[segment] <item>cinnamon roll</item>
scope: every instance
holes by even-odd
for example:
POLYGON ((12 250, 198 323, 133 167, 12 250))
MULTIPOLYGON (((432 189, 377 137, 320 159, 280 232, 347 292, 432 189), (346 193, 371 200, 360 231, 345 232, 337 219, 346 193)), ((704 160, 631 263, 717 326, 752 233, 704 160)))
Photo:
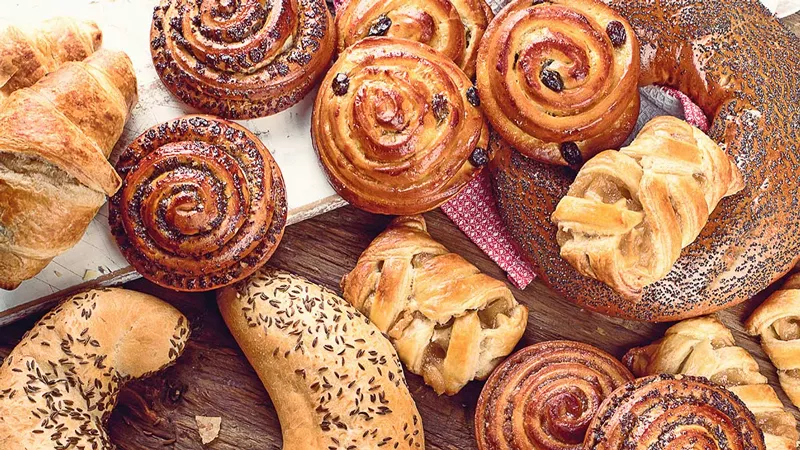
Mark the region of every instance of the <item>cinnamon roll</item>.
POLYGON ((185 103, 204 112, 235 119, 262 117, 282 111, 297 103, 306 95, 328 66, 334 50, 333 21, 324 0, 239 0, 235 1, 163 0, 154 12, 151 30, 151 51, 155 68, 167 88, 185 103))
POLYGON ((312 141, 333 187, 344 199, 358 207, 374 213, 401 215, 417 214, 436 208, 461 190, 491 158, 487 151, 488 131, 473 87, 468 77, 449 59, 427 46, 410 40, 373 36, 360 41, 343 52, 323 81, 315 103, 312 118, 312 141))
POLYGON ((479 43, 493 15, 490 6, 483 0, 349 0, 337 13, 336 20, 338 51, 342 51, 359 40, 369 36, 384 36, 409 39, 426 44, 439 51, 452 60, 472 79, 475 74, 475 65, 479 43))
POLYGON ((583 449, 584 437, 590 422, 604 399, 619 387, 634 380, 632 374, 618 361, 608 354, 592 346, 572 341, 552 341, 537 344, 518 351, 496 369, 485 385, 478 401, 475 418, 476 439, 480 450, 534 449, 538 450, 561 449, 583 449))
POLYGON ((591 424, 585 443, 585 448, 599 450, 639 448, 650 449, 684 449, 689 448, 714 449, 765 450, 764 440, 753 415, 737 396, 725 389, 714 385, 706 379, 681 375, 659 375, 640 379, 617 390, 604 401, 591 424))
POLYGON ((287 213, 284 181, 276 163, 261 141, 240 125, 210 116, 194 115, 160 124, 146 131, 127 147, 118 161, 117 170, 123 180, 122 187, 110 201, 109 222, 121 251, 136 270, 149 280, 168 288, 185 291, 206 291, 233 283, 251 274, 269 259, 282 237, 287 213))
POLYGON ((639 112, 638 78, 639 74, 639 48, 636 35, 627 21, 612 9, 596 0, 556 0, 544 1, 516 0, 502 10, 488 28, 480 46, 477 64, 477 83, 487 118, 501 136, 526 156, 548 163, 578 166, 600 151, 620 146, 633 129, 639 112))

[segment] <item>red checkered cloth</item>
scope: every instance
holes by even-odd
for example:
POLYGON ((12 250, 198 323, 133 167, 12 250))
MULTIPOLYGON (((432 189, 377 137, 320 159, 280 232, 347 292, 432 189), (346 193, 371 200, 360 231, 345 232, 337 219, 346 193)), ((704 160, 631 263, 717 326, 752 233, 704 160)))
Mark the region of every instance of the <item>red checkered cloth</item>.
MULTIPOLYGON (((529 264, 525 261, 502 222, 497 209, 490 178, 487 171, 482 171, 462 192, 440 208, 464 233, 471 240, 506 272, 510 281, 518 288, 523 289, 534 279, 535 275, 529 264)), ((666 92, 680 101, 686 120, 706 132, 709 127, 708 119, 699 107, 694 104, 684 93, 668 88, 661 88, 666 92)))

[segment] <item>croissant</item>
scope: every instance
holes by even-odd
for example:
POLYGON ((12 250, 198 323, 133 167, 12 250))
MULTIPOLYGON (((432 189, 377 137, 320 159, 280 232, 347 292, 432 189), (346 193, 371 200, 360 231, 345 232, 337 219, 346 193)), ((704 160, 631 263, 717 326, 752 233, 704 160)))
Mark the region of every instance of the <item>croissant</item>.
POLYGON ((795 449, 798 441, 795 418, 789 411, 785 410, 773 388, 768 385, 767 378, 760 374, 757 362, 745 349, 736 346, 732 333, 712 315, 680 322, 667 330, 664 338, 648 346, 632 349, 626 355, 623 361, 637 377, 661 374, 680 374, 706 377, 714 383, 726 387, 736 394, 754 414, 764 435, 767 448, 771 450, 795 449))
POLYGON ((126 54, 102 49, 82 62, 69 62, 31 87, 15 91, 0 104, 0 242, 0 288, 13 289, 22 281, 35 275, 55 256, 67 250, 81 239, 89 223, 105 200, 105 196, 114 194, 120 186, 121 180, 107 159, 121 133, 137 97, 136 80, 131 62, 126 54))
POLYGON ((524 333, 528 312, 526 307, 518 304, 505 284, 482 273, 474 266, 458 255, 450 252, 427 233, 425 220, 422 216, 398 217, 371 244, 360 257, 355 268, 341 280, 344 298, 369 318, 394 344, 401 360, 412 372, 423 376, 426 383, 438 393, 455 394, 472 379, 484 379, 513 349, 524 333))
POLYGON ((800 272, 790 276, 782 287, 774 293, 752 313, 745 323, 746 331, 752 335, 760 335, 762 347, 778 370, 780 384, 794 405, 800 407, 800 272))
POLYGON ((561 248, 560 255, 582 274, 605 283, 625 297, 637 299, 644 287, 661 279, 668 273, 683 249, 697 237, 721 198, 736 193, 744 187, 739 170, 716 144, 698 129, 677 118, 664 116, 656 118, 647 123, 633 142, 619 151, 607 151, 598 155, 582 167, 566 195, 558 204, 551 218, 558 227, 557 240, 561 248))
POLYGON ((16 90, 31 86, 48 73, 52 72, 65 62, 83 60, 98 49, 102 41, 102 33, 94 21, 82 21, 67 17, 57 17, 43 22, 36 29, 26 30, 10 25, 0 32, 0 99, 5 98, 16 90))

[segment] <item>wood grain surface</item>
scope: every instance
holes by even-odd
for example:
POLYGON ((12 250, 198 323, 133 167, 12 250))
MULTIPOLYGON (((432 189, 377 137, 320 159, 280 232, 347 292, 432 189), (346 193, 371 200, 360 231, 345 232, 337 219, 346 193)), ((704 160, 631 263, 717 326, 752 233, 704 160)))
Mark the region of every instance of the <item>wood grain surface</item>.
MULTIPOLYGON (((185 352, 176 365, 148 379, 133 383, 124 390, 110 423, 111 439, 123 450, 168 448, 178 450, 201 449, 279 449, 281 445, 280 426, 268 395, 224 325, 215 304, 214 294, 188 294, 169 291, 139 279, 125 287, 157 295, 178 307, 192 322, 193 334, 185 352), (195 419, 197 415, 222 417, 220 438, 206 446, 201 444, 195 419)), ((353 267, 361 252, 389 221, 388 217, 376 216, 348 206, 287 228, 285 238, 270 264, 299 274, 337 291, 340 278, 353 267)), ((528 329, 518 347, 552 339, 569 339, 593 344, 620 358, 630 348, 660 338, 669 324, 649 324, 618 320, 580 309, 562 299, 539 283, 535 282, 524 291, 513 289, 515 297, 530 308, 528 329)), ((407 373, 408 383, 422 415, 428 449, 476 449, 473 434, 473 413, 482 384, 474 381, 455 397, 438 396, 417 376, 407 373)), ((450 249, 462 255, 488 274, 505 280, 504 274, 438 210, 426 215, 431 234, 450 249)), ((775 368, 769 363, 757 342, 742 331, 742 322, 774 287, 745 303, 717 314, 733 330, 738 344, 752 353, 786 405, 790 404, 778 385, 775 368)), ((0 329, 0 357, 6 356, 38 317, 34 317, 0 329)), ((800 33, 800 14, 785 21, 796 33, 800 33)), ((789 408, 800 419, 797 408, 789 408)))

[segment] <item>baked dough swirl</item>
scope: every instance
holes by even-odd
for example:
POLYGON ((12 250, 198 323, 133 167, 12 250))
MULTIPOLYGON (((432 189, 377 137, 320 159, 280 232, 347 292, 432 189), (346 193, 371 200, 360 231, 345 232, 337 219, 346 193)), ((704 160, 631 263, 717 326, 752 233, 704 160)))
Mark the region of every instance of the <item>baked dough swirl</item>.
POLYGON ((436 208, 461 190, 490 159, 487 151, 488 131, 482 113, 470 93, 474 93, 470 80, 452 61, 425 45, 408 40, 383 37, 372 37, 360 41, 342 53, 322 83, 314 108, 312 119, 312 141, 333 187, 344 199, 358 207, 374 213, 405 215, 417 214, 436 208))
POLYGON ((548 163, 577 166, 598 152, 621 145, 633 129, 639 112, 638 78, 639 74, 639 49, 637 37, 626 20, 610 8, 594 0, 561 0, 543 1, 517 0, 505 7, 490 25, 481 43, 477 63, 477 84, 488 120, 501 136, 526 156, 548 163))
POLYGON ((333 22, 324 0, 277 0, 266 2, 262 0, 214 1, 189 0, 163 0, 154 12, 151 30, 151 51, 155 67, 166 87, 184 102, 204 112, 235 119, 253 118, 275 114, 297 103, 309 92, 316 81, 324 74, 334 50, 333 22))
POLYGON ((712 384, 704 378, 679 375, 659 375, 640 379, 614 392, 601 406, 591 425, 585 443, 585 448, 594 450, 651 449, 677 450, 690 448, 701 449, 765 450, 765 444, 753 415, 739 399, 730 391, 712 384))
POLYGON ((275 161, 259 139, 240 125, 210 116, 184 116, 151 128, 130 144, 120 157, 117 168, 123 179, 122 189, 111 199, 109 221, 121 251, 132 265, 146 278, 168 288, 185 291, 206 291, 233 283, 251 274, 269 259, 282 237, 287 213, 284 180, 275 161))
POLYGON ((475 418, 476 439, 480 450, 512 450, 533 449, 537 450, 582 449, 587 428, 604 399, 621 386, 633 381, 633 376, 621 363, 608 354, 592 346, 572 341, 552 341, 537 344, 518 351, 497 368, 485 385, 478 402, 475 418))
POLYGON ((337 37, 337 45, 340 52, 359 40, 369 36, 384 36, 409 39, 426 44, 439 51, 452 60, 472 79, 475 74, 475 65, 480 41, 493 15, 489 6, 484 0, 349 0, 337 13, 336 19, 337 37))

